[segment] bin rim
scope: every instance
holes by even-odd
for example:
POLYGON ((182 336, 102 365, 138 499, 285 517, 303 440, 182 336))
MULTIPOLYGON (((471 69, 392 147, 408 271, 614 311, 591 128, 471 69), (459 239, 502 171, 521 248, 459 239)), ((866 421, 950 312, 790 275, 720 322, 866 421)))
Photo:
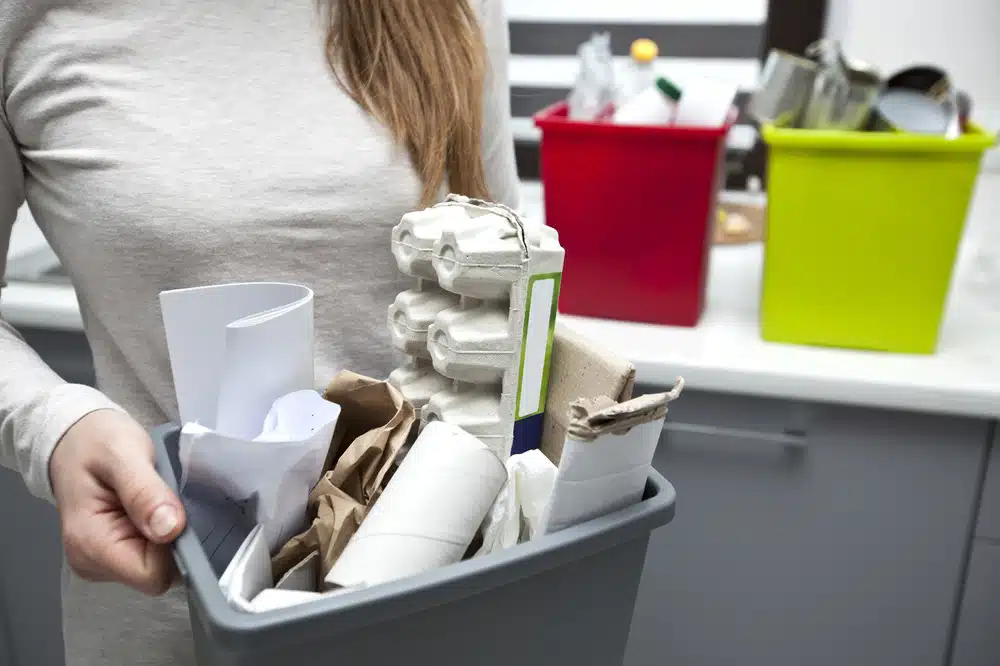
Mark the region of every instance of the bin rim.
POLYGON ((734 106, 726 123, 720 127, 629 125, 620 125, 608 122, 568 120, 568 102, 560 101, 534 113, 533 120, 535 126, 542 130, 543 135, 548 132, 569 136, 632 137, 646 140, 661 139, 715 142, 727 135, 735 122, 738 115, 734 106))
POLYGON ((948 154, 981 153, 997 145, 998 136, 971 122, 968 131, 958 138, 950 139, 940 136, 900 132, 875 132, 801 129, 778 127, 772 124, 762 124, 761 137, 769 146, 780 149, 821 150, 847 152, 895 153, 931 153, 948 154))
MULTIPOLYGON (((193 530, 187 526, 173 545, 174 560, 190 595, 195 596, 206 616, 204 627, 214 640, 227 645, 240 645, 241 649, 288 640, 281 631, 290 624, 301 625, 323 622, 323 631, 329 635, 349 632, 421 611, 428 607, 458 601, 587 557, 635 539, 647 538, 651 531, 670 522, 674 518, 676 493, 672 485, 651 467, 643 499, 635 505, 494 554, 474 558, 397 581, 266 613, 253 614, 236 611, 226 601, 218 585, 196 585, 194 581, 218 580, 193 530), (432 603, 418 593, 432 589, 434 593, 432 603)), ((178 485, 165 445, 166 438, 179 435, 180 426, 168 424, 150 430, 156 452, 156 464, 167 484, 178 493, 178 485)))

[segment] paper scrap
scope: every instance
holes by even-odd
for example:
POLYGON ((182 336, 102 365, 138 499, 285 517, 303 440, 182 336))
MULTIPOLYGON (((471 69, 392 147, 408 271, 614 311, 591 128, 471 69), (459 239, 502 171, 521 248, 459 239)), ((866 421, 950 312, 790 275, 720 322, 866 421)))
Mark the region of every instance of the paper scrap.
POLYGON ((258 436, 249 440, 226 436, 194 423, 185 424, 180 434, 180 458, 184 472, 181 489, 182 496, 192 501, 197 498, 187 488, 213 489, 230 503, 233 523, 227 525, 224 503, 201 513, 221 523, 214 526, 212 533, 229 529, 239 522, 238 515, 250 512, 255 523, 261 523, 269 550, 274 553, 306 524, 309 493, 318 481, 341 411, 340 406, 325 400, 314 390, 295 392, 279 398, 258 425, 258 436))
POLYGON ((228 603, 237 610, 253 613, 260 613, 289 607, 344 593, 350 590, 339 589, 322 592, 318 591, 318 554, 313 558, 308 558, 274 587, 271 573, 270 558, 262 531, 259 525, 251 533, 240 547, 220 579, 219 585, 228 603))
POLYGON ((228 603, 239 609, 248 610, 251 601, 262 591, 273 586, 269 554, 261 525, 257 526, 248 536, 235 555, 218 582, 228 603))
POLYGON ((499 551, 530 540, 537 534, 541 533, 542 521, 554 485, 557 468, 540 450, 532 450, 510 457, 506 464, 508 478, 483 524, 483 543, 476 555, 484 555, 499 551))

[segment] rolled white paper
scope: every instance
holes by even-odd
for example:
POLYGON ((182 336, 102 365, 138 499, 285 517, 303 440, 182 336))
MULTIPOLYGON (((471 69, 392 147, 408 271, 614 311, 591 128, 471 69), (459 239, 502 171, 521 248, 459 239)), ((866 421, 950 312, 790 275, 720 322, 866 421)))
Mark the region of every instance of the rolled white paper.
POLYGON ((373 585, 402 578, 460 561, 471 543, 507 478, 506 466, 495 453, 481 441, 456 426, 435 420, 426 426, 380 497, 326 577, 326 584, 340 586, 373 585))

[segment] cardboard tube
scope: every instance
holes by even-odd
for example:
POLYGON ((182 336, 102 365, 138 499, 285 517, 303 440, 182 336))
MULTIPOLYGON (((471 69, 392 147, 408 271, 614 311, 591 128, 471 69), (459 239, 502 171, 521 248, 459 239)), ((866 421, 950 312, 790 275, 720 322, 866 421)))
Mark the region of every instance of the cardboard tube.
POLYGON ((380 584, 460 561, 475 536, 507 478, 505 466, 498 456, 482 442, 454 425, 436 420, 426 426, 382 494, 325 579, 326 585, 343 587, 380 584))

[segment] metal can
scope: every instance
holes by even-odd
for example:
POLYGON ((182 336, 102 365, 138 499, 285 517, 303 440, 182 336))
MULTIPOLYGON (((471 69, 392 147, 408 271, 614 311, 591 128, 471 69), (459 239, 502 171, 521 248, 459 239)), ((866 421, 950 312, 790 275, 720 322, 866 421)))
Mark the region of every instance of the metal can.
POLYGON ((933 134, 953 138, 962 135, 962 123, 958 95, 947 73, 943 70, 934 66, 922 65, 907 68, 896 73, 888 79, 876 102, 869 128, 876 131, 901 131, 924 134, 933 134))

